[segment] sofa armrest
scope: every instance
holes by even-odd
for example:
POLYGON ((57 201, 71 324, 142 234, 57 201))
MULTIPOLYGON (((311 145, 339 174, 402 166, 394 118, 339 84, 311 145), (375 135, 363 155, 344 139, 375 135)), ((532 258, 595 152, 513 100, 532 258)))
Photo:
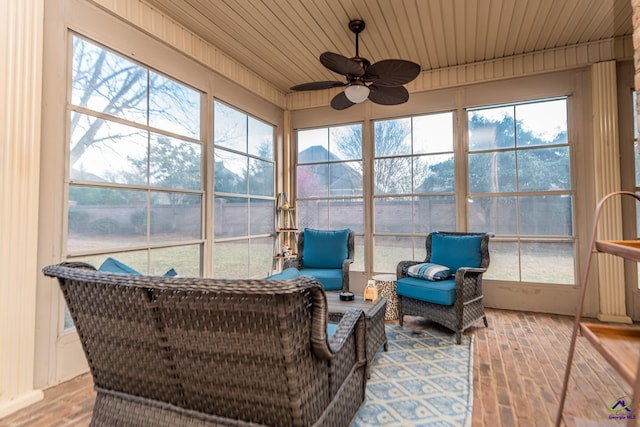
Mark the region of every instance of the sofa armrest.
POLYGON ((329 346, 333 355, 332 359, 330 363, 332 372, 331 379, 331 388, 335 393, 337 391, 353 369, 362 368, 363 370, 367 363, 366 332, 365 317, 362 310, 352 308, 347 311, 341 320, 336 330, 329 341, 329 346))
MULTIPOLYGON (((351 333, 355 334, 364 333, 364 313, 362 309, 350 308, 346 312, 340 321, 336 330, 329 341, 329 348, 334 353, 341 351, 351 333)), ((362 340, 364 346, 364 334, 362 340)), ((357 341, 359 341, 357 337, 356 337, 357 341)))
POLYGON ((354 308, 350 308, 345 313, 341 319, 336 330, 329 340, 327 336, 326 322, 313 323, 316 325, 324 325, 324 329, 321 331, 314 330, 311 337, 314 351, 317 356, 324 360, 329 360, 333 358, 336 353, 340 352, 351 335, 356 335, 357 342, 360 341, 358 334, 362 335, 362 347, 364 352, 365 332, 364 313, 362 309, 354 308))

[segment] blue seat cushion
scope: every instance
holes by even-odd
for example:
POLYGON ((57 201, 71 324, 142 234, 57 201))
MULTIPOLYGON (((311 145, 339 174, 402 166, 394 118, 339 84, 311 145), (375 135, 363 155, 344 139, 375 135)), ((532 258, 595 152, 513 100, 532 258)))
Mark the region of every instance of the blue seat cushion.
POLYGON ((288 268, 280 272, 269 276, 265 279, 270 280, 292 280, 299 277, 300 273, 297 269, 292 267, 293 268, 288 268))
POLYGON ((436 281, 432 281, 409 277, 405 277, 397 281, 397 294, 414 299, 442 305, 453 305, 456 298, 456 290, 455 279, 436 281))
POLYGON ((473 236, 456 236, 433 233, 431 247, 431 255, 428 262, 447 266, 454 273, 461 267, 481 267, 482 257, 480 249, 483 235, 473 236))
POLYGON ((342 290, 343 285, 342 282, 342 269, 310 268, 304 268, 299 271, 300 275, 310 276, 315 278, 321 283, 325 291, 334 290, 342 290))
POLYGON ((98 269, 98 271, 109 272, 109 273, 128 274, 141 275, 141 273, 114 258, 108 257, 101 265, 98 269))
POLYGON ((342 268, 343 261, 348 258, 348 241, 350 229, 338 230, 318 230, 306 228, 304 231, 303 253, 302 254, 304 267, 315 268, 342 268))
POLYGON ((338 327, 338 324, 330 323, 329 323, 327 325, 327 332, 328 338, 331 338, 333 334, 334 334, 338 327))

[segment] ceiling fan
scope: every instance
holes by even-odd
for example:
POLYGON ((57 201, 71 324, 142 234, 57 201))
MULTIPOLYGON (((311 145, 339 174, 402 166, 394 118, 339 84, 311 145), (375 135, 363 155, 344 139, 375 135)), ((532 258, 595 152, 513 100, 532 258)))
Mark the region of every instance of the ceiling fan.
POLYGON ((320 55, 320 62, 327 68, 346 77, 346 82, 336 81, 323 81, 306 83, 294 86, 289 89, 296 91, 319 90, 345 86, 345 90, 334 97, 331 102, 333 109, 342 110, 368 99, 375 103, 385 105, 394 105, 406 102, 409 98, 409 93, 403 85, 412 81, 418 76, 421 70, 421 66, 410 61, 395 59, 384 60, 371 64, 369 60, 359 56, 358 43, 358 35, 365 29, 365 22, 359 19, 349 21, 349 28, 355 35, 356 54, 351 58, 332 52, 325 52, 320 55))

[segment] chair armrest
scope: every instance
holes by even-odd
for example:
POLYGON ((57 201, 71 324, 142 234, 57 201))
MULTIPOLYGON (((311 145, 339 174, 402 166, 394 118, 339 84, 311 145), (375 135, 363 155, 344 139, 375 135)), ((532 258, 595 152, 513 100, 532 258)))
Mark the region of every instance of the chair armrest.
POLYGON ((402 277, 407 277, 406 270, 410 266, 422 263, 425 261, 404 260, 397 263, 396 274, 397 279, 404 278, 402 277))
POLYGON ((461 303, 465 303, 482 298, 482 291, 481 287, 482 275, 487 270, 484 268, 460 267, 456 272, 455 278, 456 286, 456 304, 461 303))
POLYGON ((461 267, 456 271, 456 280, 458 275, 464 276, 468 274, 481 274, 487 271, 487 269, 485 268, 462 267, 461 267))
POLYGON ((347 292, 349 292, 350 288, 349 280, 350 264, 353 263, 353 259, 348 258, 344 260, 343 259, 342 268, 342 291, 347 292))
POLYGON ((283 265, 283 269, 291 268, 295 268, 299 270, 302 268, 302 264, 301 259, 297 258, 289 258, 284 260, 283 265))

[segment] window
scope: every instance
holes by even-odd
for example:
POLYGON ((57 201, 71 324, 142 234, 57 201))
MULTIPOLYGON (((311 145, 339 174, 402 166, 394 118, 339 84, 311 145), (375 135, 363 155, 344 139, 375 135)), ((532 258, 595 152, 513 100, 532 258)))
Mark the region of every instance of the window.
POLYGON ((362 149, 362 124, 357 124, 322 128, 297 130, 297 194, 296 203, 298 228, 333 229, 351 229, 356 234, 355 245, 355 260, 350 270, 357 271, 364 271, 364 243, 362 237, 364 230, 363 172, 362 149))
POLYGON ((268 275, 271 268, 275 210, 275 200, 274 127, 226 105, 218 101, 214 102, 214 277, 229 278, 264 277, 268 275))
POLYGON ((374 142, 375 146, 373 174, 374 196, 374 272, 394 272, 399 259, 424 259, 424 236, 431 231, 456 231, 456 219, 453 138, 453 112, 442 113, 379 121, 374 122, 374 142))
POLYGON ((468 166, 468 228, 472 231, 487 231, 496 234, 491 244, 491 267, 485 277, 500 280, 562 284, 575 284, 575 245, 573 221, 573 198, 570 162, 571 157, 567 131, 567 100, 563 98, 526 103, 478 108, 468 110, 468 139, 469 143, 468 166))
POLYGON ((69 128, 68 213, 66 248, 69 258, 86 261, 98 267, 107 256, 112 256, 145 274, 163 274, 172 268, 184 275, 200 276, 201 270, 203 193, 202 188, 202 149, 200 126, 201 93, 80 37, 73 36, 73 52, 71 78, 71 99, 68 105, 69 128))

